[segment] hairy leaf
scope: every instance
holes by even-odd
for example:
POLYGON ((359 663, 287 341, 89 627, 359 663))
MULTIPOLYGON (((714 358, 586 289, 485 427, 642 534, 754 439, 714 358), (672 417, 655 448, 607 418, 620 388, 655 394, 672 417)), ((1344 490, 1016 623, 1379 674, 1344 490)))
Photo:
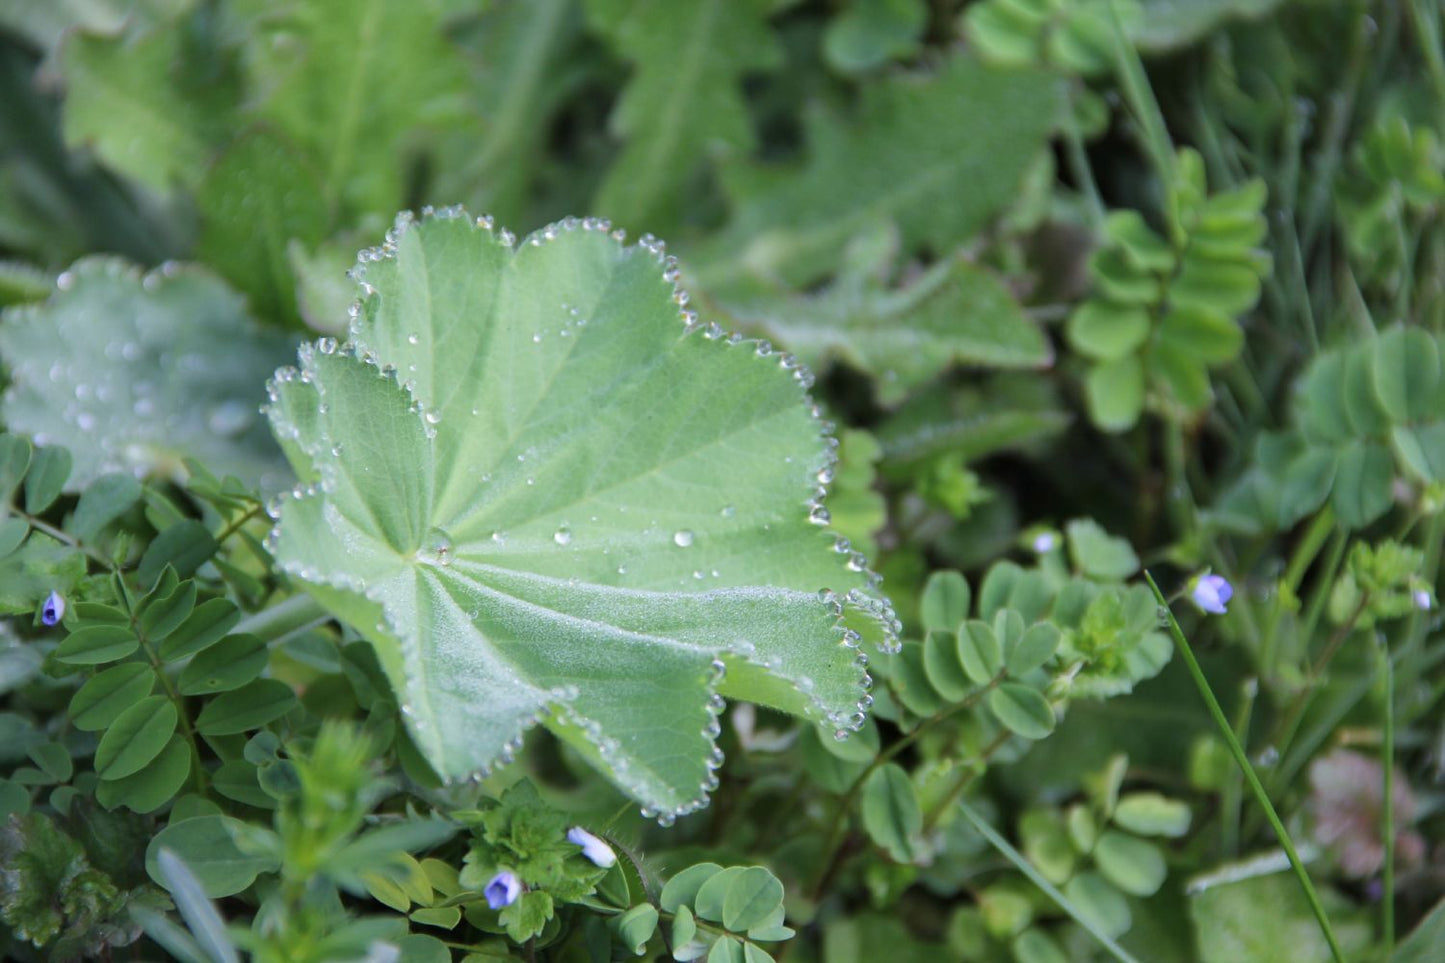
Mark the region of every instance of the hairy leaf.
POLYGON ((684 189, 708 151, 720 147, 749 150, 754 140, 740 83, 743 74, 779 65, 782 54, 765 21, 774 4, 767 0, 701 0, 680 4, 665 0, 587 0, 588 16, 623 56, 635 64, 635 71, 610 119, 611 131, 627 143, 607 173, 593 207, 598 212, 637 229, 663 230, 671 227, 684 206, 684 189))
POLYGON ((373 643, 403 706, 414 741, 442 776, 460 778, 505 760, 525 729, 540 720, 577 747, 628 793, 664 818, 703 805, 718 762, 714 741, 721 694, 759 701, 847 729, 860 725, 863 676, 842 621, 846 611, 887 645, 897 625, 886 602, 873 594, 862 558, 837 552, 816 497, 831 457, 792 360, 712 337, 680 312, 660 247, 623 247, 595 222, 548 227, 514 248, 510 234, 458 215, 401 221, 383 249, 363 254, 361 276, 368 295, 351 330, 354 347, 323 340, 273 382, 270 418, 298 474, 313 487, 285 503, 274 541, 279 564, 373 643))
POLYGON ((826 273, 856 233, 887 220, 899 225, 905 254, 925 247, 940 253, 965 240, 1013 200, 1024 168, 1044 144, 1057 112, 1055 82, 1041 73, 992 69, 969 57, 952 57, 934 73, 902 76, 866 88, 860 113, 850 124, 830 115, 815 115, 810 126, 808 163, 801 169, 783 173, 741 168, 728 172, 728 189, 736 204, 732 221, 694 259, 704 288, 711 293, 753 276, 804 285, 826 273))
POLYGON ((460 119, 464 73, 460 54, 440 32, 437 0, 397 3, 386 0, 290 0, 281 4, 249 0, 243 5, 262 12, 250 50, 252 75, 266 80, 269 94, 258 109, 297 144, 319 174, 324 202, 356 211, 377 213, 394 209, 401 199, 405 169, 403 154, 426 125, 440 126, 460 119))
POLYGON ((107 472, 118 471, 164 476, 184 476, 183 457, 196 457, 217 473, 232 473, 248 484, 279 488, 287 474, 256 410, 263 397, 263 380, 290 348, 290 338, 259 329, 244 313, 240 299, 209 273, 197 268, 164 269, 144 275, 112 258, 87 258, 60 276, 56 291, 46 303, 6 311, 0 324, 0 350, 12 376, 0 407, 8 427, 33 435, 39 444, 60 444, 71 450, 75 463, 65 489, 77 491, 107 472))

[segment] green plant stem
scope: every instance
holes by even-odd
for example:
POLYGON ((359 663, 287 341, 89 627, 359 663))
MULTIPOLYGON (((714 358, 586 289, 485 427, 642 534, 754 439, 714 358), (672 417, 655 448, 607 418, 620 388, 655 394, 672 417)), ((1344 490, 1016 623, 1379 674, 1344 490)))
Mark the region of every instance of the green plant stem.
POLYGON ((875 757, 850 786, 836 809, 828 830, 822 852, 827 855, 810 889, 813 899, 819 898, 841 860, 841 845, 847 815, 866 781, 873 772, 896 757, 926 733, 947 719, 974 706, 990 691, 1005 679, 1006 673, 1001 671, 986 685, 979 688, 957 703, 931 716, 875 757))
POLYGON ((1305 534, 1299 541, 1291 555, 1283 580, 1293 594, 1297 595, 1304 576, 1335 527, 1335 514, 1328 502, 1315 516, 1305 534))
POLYGON ((86 545, 68 533, 47 523, 12 504, 8 508, 12 514, 25 520, 30 527, 82 553, 111 573, 117 570, 113 561, 96 550, 86 545))
POLYGON ((262 514, 264 510, 264 505, 258 503, 227 524, 215 537, 217 543, 222 544, 238 531, 247 523, 262 514))
POLYGON ((140 643, 141 649, 166 695, 175 708, 181 732, 189 747, 191 755, 191 778, 197 792, 204 795, 207 782, 199 741, 181 695, 166 671, 164 663, 139 625, 137 612, 128 597, 122 596, 120 600, 126 608, 130 626, 140 643))
POLYGON ((1139 963, 1136 959, 1104 932, 1034 868, 1024 855, 1013 847, 983 819, 981 815, 963 800, 957 802, 959 810, 980 835, 987 841, 1060 908, 1093 937, 1111 955, 1122 963, 1139 963))
POLYGON ((1150 574, 1146 569, 1145 578, 1167 618, 1170 633, 1215 723, 1225 740, 1258 803, 1264 811, 1277 838, 1286 854, 1330 949, 1335 963, 1344 963, 1344 956, 1322 904, 1288 832, 1281 821, 1213 692, 1165 597, 1150 574))
POLYGON ((1388 648, 1382 646, 1380 652, 1385 685, 1384 732, 1381 759, 1383 774, 1382 805, 1382 828, 1384 847, 1382 910, 1383 939, 1386 959, 1393 953, 1395 939, 1394 900, 1395 851, 1394 792, 1394 671, 1388 648))
POLYGON ((1069 84, 1063 127, 1065 156, 1069 169, 1085 198, 1092 226, 1096 232, 1102 232, 1106 211, 1086 150, 1074 108, 1078 98, 1079 82, 1069 84))
POLYGON ((1174 150, 1158 103, 1153 93, 1137 52, 1125 35, 1115 4, 1112 0, 1109 4, 1116 73, 1126 101, 1141 126, 1145 145, 1158 172, 1172 195, 1174 182, 1174 150))
MULTIPOLYGON (((1225 858, 1235 858, 1239 851, 1242 799, 1242 776, 1236 768, 1223 789, 1221 807, 1222 836, 1221 845, 1225 858)), ((1253 706, 1258 693, 1258 680, 1250 679, 1241 685, 1241 700, 1238 715, 1233 726, 1237 738, 1242 745, 1247 741, 1253 706)))
POLYGON ((1348 533, 1337 529, 1331 539, 1326 552, 1324 564, 1315 582, 1315 586, 1301 626, 1301 638, 1312 639, 1335 580, 1348 543, 1348 533))
MULTIPOLYGON (((933 830, 944 813, 960 800, 962 795, 982 771, 971 766, 967 768, 960 766, 958 775, 949 790, 935 807, 923 819, 923 833, 927 834, 933 830)), ((973 762, 987 763, 995 752, 1008 742, 1012 734, 1006 730, 1002 730, 995 737, 979 754, 973 762)))
POLYGON ((252 634, 269 644, 331 620, 332 616, 309 594, 302 592, 274 605, 250 614, 239 622, 234 630, 235 634, 252 634))

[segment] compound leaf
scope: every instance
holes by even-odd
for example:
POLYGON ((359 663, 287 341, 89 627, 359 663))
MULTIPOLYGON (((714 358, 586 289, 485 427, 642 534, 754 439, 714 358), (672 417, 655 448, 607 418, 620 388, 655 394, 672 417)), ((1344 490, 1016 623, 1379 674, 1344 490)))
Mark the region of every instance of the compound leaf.
POLYGON ((372 642, 404 708, 413 739, 439 774, 456 779, 494 766, 539 719, 578 748, 625 791, 663 818, 704 805, 712 775, 719 696, 740 697, 856 729, 865 683, 844 618, 887 646, 897 629, 889 605, 874 593, 862 557, 837 553, 816 498, 831 457, 794 360, 708 335, 679 311, 668 265, 656 245, 624 248, 595 222, 564 222, 513 246, 511 235, 451 212, 413 224, 403 218, 383 249, 362 255, 361 277, 367 293, 345 348, 323 339, 273 382, 270 418, 298 474, 313 486, 284 503, 274 543, 279 565, 372 642))

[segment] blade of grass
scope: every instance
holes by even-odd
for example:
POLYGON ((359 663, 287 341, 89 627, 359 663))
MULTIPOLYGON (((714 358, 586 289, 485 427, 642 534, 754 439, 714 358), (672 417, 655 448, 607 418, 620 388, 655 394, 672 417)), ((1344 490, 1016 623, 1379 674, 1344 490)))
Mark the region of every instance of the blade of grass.
POLYGON ((1014 848, 985 821, 981 815, 963 800, 959 800, 957 804, 961 813, 982 836, 1059 907, 1094 938, 1105 950, 1122 963, 1139 963, 1136 959, 1100 929, 1032 866, 1025 856, 1014 848))
POLYGON ((1383 786, 1382 797, 1382 828, 1385 851, 1383 873, 1382 914, 1383 941, 1386 959, 1393 953, 1395 941, 1394 898, 1395 846, 1396 833, 1394 819, 1394 671, 1388 648, 1381 646, 1380 653, 1385 686, 1384 727, 1382 754, 1383 786))
POLYGON ((1298 879, 1313 913, 1330 948, 1333 959, 1338 963, 1344 963, 1345 959, 1323 906, 1289 834, 1279 817, 1227 719, 1205 676, 1166 599, 1147 569, 1144 576, 1156 598, 1160 613, 1167 618, 1169 630, 1212 717, 1257 801, 1265 813, 1298 879))

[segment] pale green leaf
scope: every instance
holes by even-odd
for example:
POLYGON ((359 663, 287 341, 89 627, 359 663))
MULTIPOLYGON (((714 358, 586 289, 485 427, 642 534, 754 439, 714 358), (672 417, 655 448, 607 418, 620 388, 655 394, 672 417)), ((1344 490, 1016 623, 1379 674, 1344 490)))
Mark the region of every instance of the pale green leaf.
POLYGON ((249 0, 240 6, 257 11, 255 40, 249 47, 252 76, 266 79, 266 96, 257 109, 287 135, 318 173, 325 205, 355 212, 387 213, 401 203, 407 166, 403 155, 413 151, 428 129, 464 121, 465 70, 459 51, 443 34, 436 0, 397 3, 390 0, 249 0))
POLYGON ((288 475, 259 413, 265 377, 290 352, 291 338, 261 329, 245 316, 241 300, 212 275, 199 268, 163 269, 144 275, 112 258, 87 258, 61 275, 57 290, 46 303, 6 311, 0 329, 0 349, 12 377, 3 399, 3 417, 10 429, 29 433, 40 442, 69 447, 75 462, 65 490, 80 490, 106 472, 119 471, 184 478, 183 457, 194 457, 218 474, 232 474, 250 484, 279 489, 288 475))
POLYGON ((626 142, 624 148, 607 172, 592 209, 636 230, 669 230, 688 204, 685 189, 708 154, 722 147, 741 151, 750 149, 755 142, 741 85, 743 75, 778 66, 783 54, 766 21, 774 4, 767 0, 695 0, 681 5, 670 0, 588 0, 585 7, 593 24, 635 68, 608 123, 612 133, 626 142))
POLYGON ((1052 350, 1042 333, 999 279, 961 259, 945 260, 900 288, 888 288, 872 280, 846 276, 816 296, 790 295, 728 303, 729 312, 742 326, 771 338, 812 366, 821 366, 833 358, 844 359, 874 377, 881 401, 891 404, 953 364, 1001 368, 1041 368, 1052 362, 1052 350))
POLYGON ((455 779, 495 765, 527 727, 542 719, 631 795, 664 817, 704 804, 713 761, 714 694, 744 698, 847 726, 859 723, 863 672, 844 640, 837 603, 846 603, 860 627, 887 643, 895 622, 858 559, 836 551, 821 510, 808 511, 830 456, 792 363, 685 325, 656 249, 620 246, 594 223, 553 226, 519 245, 462 215, 400 223, 385 249, 362 257, 368 297, 352 331, 355 351, 326 342, 303 351, 301 371, 279 374, 268 413, 300 475, 317 485, 284 505, 275 545, 278 563, 373 643, 403 705, 414 741, 441 775, 455 779))
POLYGON ((727 171, 728 192, 736 199, 733 220, 694 258, 704 287, 711 293, 749 277, 778 278, 797 285, 809 283, 835 267, 837 256, 857 233, 886 220, 899 225, 905 255, 924 247, 943 252, 970 236, 1017 198, 1015 191, 1029 162, 1044 145, 1057 115, 1057 82, 1043 73, 990 68, 967 56, 954 56, 933 74, 901 75, 864 88, 861 110, 851 122, 815 115, 809 131, 809 162, 802 169, 782 173, 740 168, 727 171))
POLYGON ((66 88, 63 121, 65 139, 70 146, 90 145, 110 167, 156 191, 166 192, 176 186, 195 187, 212 155, 231 130, 237 96, 233 75, 204 62, 201 50, 179 24, 167 24, 138 35, 99 36, 83 32, 70 33, 62 48, 60 62, 66 88))

